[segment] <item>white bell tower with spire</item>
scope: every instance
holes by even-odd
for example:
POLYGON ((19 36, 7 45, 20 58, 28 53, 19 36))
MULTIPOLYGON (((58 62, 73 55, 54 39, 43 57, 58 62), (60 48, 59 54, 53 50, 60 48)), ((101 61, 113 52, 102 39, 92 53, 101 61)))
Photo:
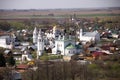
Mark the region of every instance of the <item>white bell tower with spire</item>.
POLYGON ((44 50, 44 41, 41 30, 40 28, 38 35, 37 44, 37 58, 38 60, 39 56, 41 56, 44 50))
POLYGON ((37 39, 38 35, 37 28, 35 26, 33 33, 33 43, 36 44, 37 43, 37 39))
POLYGON ((83 35, 83 30, 81 28, 79 34, 79 39, 81 39, 83 35))
POLYGON ((54 26, 53 29, 53 38, 57 37, 56 36, 56 26, 54 26))

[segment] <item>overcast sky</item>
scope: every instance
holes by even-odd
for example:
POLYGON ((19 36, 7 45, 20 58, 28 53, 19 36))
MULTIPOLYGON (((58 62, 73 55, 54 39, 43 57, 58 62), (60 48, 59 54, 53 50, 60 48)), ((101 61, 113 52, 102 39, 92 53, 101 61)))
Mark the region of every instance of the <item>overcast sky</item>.
POLYGON ((64 8, 94 8, 109 7, 120 7, 120 0, 0 0, 0 9, 49 9, 64 8))

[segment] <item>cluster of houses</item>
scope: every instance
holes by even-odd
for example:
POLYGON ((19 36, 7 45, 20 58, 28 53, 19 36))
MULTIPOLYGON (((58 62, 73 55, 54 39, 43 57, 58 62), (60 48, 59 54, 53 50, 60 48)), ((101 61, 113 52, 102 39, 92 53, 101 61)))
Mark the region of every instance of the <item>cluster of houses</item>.
MULTIPOLYGON (((22 59, 21 57, 22 61, 24 59, 23 57, 26 57, 27 61, 28 60, 32 59, 32 57, 30 57, 29 53, 31 52, 27 51, 26 52, 26 47, 30 47, 30 46, 34 49, 38 50, 37 51, 36 54, 37 52, 37 57, 38 59, 40 55, 41 56, 44 52, 44 49, 51 49, 51 54, 58 54, 65 55, 74 54, 78 54, 82 52, 83 51, 82 49, 82 45, 79 44, 79 42, 76 42, 75 37, 74 35, 69 34, 69 35, 64 32, 64 30, 57 29, 57 28, 55 25, 52 30, 49 32, 44 32, 40 29, 35 28, 33 31, 33 43, 31 46, 27 41, 26 43, 22 42, 21 43, 22 46, 14 46, 18 44, 16 41, 16 37, 15 34, 5 36, 1 36, 0 39, 0 47, 2 47, 8 49, 13 49, 17 48, 21 49, 21 52, 18 52, 13 54, 18 54, 25 53, 23 54, 22 55, 22 59)), ((99 42, 100 40, 100 35, 97 31, 89 32, 83 32, 81 28, 78 32, 78 34, 77 38, 84 44, 87 42, 93 41, 94 42, 99 42)), ((16 59, 18 59, 17 57, 16 59)))
POLYGON ((52 51, 51 55, 52 54, 56 54, 67 55, 74 54, 72 55, 82 53, 83 49, 82 50, 82 45, 83 44, 87 44, 85 43, 90 42, 91 42, 91 41, 96 43, 100 41, 100 35, 97 31, 89 32, 83 32, 81 28, 79 31, 79 35, 77 37, 81 42, 82 43, 81 45, 80 43, 79 45, 80 42, 79 42, 75 40, 75 36, 71 35, 72 34, 67 35, 64 31, 58 31, 56 27, 57 26, 53 27, 53 29, 51 33, 43 33, 40 29, 39 31, 35 28, 33 32, 33 41, 34 45, 38 46, 37 47, 37 52, 39 57, 40 56, 43 54, 44 48, 45 48, 49 47, 52 51), (50 35, 49 36, 49 37, 46 36, 50 35), (58 32, 60 33, 57 33, 58 32))
MULTIPOLYGON (((58 54, 63 55, 63 59, 66 60, 71 60, 73 55, 77 54, 78 56, 79 54, 79 58, 75 58, 80 60, 83 59, 91 59, 91 58, 90 58, 92 56, 92 59, 98 59, 103 58, 107 58, 109 54, 110 55, 113 54, 114 51, 118 51, 119 54, 120 52, 120 39, 119 35, 112 34, 112 32, 108 31, 109 32, 105 32, 99 33, 96 29, 95 31, 91 31, 85 32, 81 27, 80 29, 76 31, 76 35, 69 34, 65 32, 66 31, 58 28, 56 27, 58 26, 54 26, 53 29, 52 29, 48 31, 43 31, 43 30, 36 27, 34 29, 31 37, 33 42, 32 43, 28 42, 18 42, 17 40, 17 36, 14 34, 2 36, 0 36, 0 47, 6 48, 5 52, 4 50, 5 56, 6 54, 8 55, 12 53, 13 55, 15 60, 20 61, 21 63, 27 60, 28 61, 34 61, 34 59, 31 53, 32 50, 35 51, 35 55, 37 56, 37 59, 45 53, 45 51, 50 50, 46 53, 56 55, 58 54), (103 44, 99 46, 99 42, 100 42, 102 38, 106 38, 107 39, 111 38, 115 38, 113 42, 112 43, 104 44, 103 44), (86 54, 91 54, 91 55, 89 58, 88 56, 83 56, 86 54), (12 49, 12 52, 11 51, 12 49)), ((27 69, 28 67, 28 65, 21 64, 17 66, 17 69, 27 69)))
MULTIPOLYGON (((52 30, 44 32, 43 33, 42 29, 38 29, 35 27, 33 31, 33 35, 32 40, 33 38, 33 44, 29 44, 29 42, 21 42, 21 45, 23 46, 14 46, 17 44, 16 39, 17 36, 16 36, 13 34, 9 36, 10 35, 5 36, 1 36, 0 39, 0 47, 2 47, 8 49, 20 49, 20 52, 14 52, 14 55, 21 55, 21 57, 15 57, 16 60, 22 60, 22 61, 26 60, 30 61, 33 60, 33 59, 30 53, 32 53, 28 50, 31 48, 36 50, 36 53, 37 59, 41 56, 43 55, 44 51, 50 49, 50 52, 48 53, 55 54, 60 54, 66 56, 71 56, 75 54, 78 54, 86 52, 83 50, 83 46, 87 44, 89 42, 96 43, 100 42, 101 35, 103 36, 103 34, 100 34, 98 31, 85 32, 81 29, 80 29, 76 32, 77 34, 77 36, 69 34, 68 34, 63 30, 58 29, 55 25, 52 30), (76 36, 78 40, 79 38, 79 41, 76 41, 76 36)), ((97 50, 95 50, 92 51, 98 51, 94 46, 93 49, 97 50)), ((92 50, 92 48, 87 48, 89 49, 90 52, 92 50)), ((110 52, 106 52, 106 53, 110 54, 110 52)), ((114 43, 116 42, 118 41, 114 41, 114 43)), ((105 53, 105 51, 103 52, 105 53)), ((100 53, 100 50, 99 51, 100 53)))
MULTIPOLYGON (((80 28, 76 34, 77 36, 69 34, 68 34, 63 30, 58 29, 55 25, 52 30, 44 32, 44 31, 41 30, 43 29, 39 29, 35 27, 33 31, 33 38, 32 36, 33 41, 31 45, 30 46, 29 42, 21 42, 21 45, 23 46, 14 46, 17 45, 16 38, 16 37, 18 37, 13 34, 9 36, 10 35, 4 36, 0 36, 0 47, 2 47, 8 49, 15 49, 19 48, 20 50, 20 52, 14 52, 14 55, 21 55, 21 57, 15 57, 16 60, 22 60, 22 61, 26 60, 30 61, 33 60, 33 59, 30 53, 29 48, 35 49, 36 51, 37 60, 42 54, 43 54, 45 50, 50 49, 51 49, 51 52, 48 53, 55 54, 60 54, 66 56, 77 54, 83 53, 84 52, 83 47, 86 43, 91 42, 96 43, 100 42, 101 37, 105 37, 105 35, 107 35, 107 33, 103 32, 101 35, 97 30, 89 32, 84 32, 82 28, 80 28), (78 40, 79 38, 79 41, 76 41, 76 36, 78 40)), ((113 43, 115 43, 120 40, 116 40, 118 41, 114 41, 113 43)), ((88 47, 89 52, 92 48, 89 48, 88 47)), ((97 48, 95 47, 93 47, 93 49, 95 49, 97 48)), ((110 52, 106 52, 106 53, 110 54, 110 52)), ((115 37, 118 38, 119 38, 119 36, 115 37)), ((114 34, 113 38, 115 36, 114 34)), ((107 37, 109 36, 106 36, 106 38, 107 37)), ((93 50, 95 51, 97 50, 93 50)), ((105 53, 105 51, 103 52, 105 53)))

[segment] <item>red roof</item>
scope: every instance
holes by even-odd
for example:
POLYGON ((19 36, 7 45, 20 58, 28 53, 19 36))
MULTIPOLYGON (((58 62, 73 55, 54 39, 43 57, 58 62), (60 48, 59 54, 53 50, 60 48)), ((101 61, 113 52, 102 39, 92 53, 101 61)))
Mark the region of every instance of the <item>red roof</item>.
POLYGON ((21 69, 28 69, 29 66, 24 64, 20 64, 19 66, 18 64, 16 68, 21 69))
POLYGON ((97 57, 99 57, 101 55, 107 54, 103 52, 93 52, 92 56, 97 57))

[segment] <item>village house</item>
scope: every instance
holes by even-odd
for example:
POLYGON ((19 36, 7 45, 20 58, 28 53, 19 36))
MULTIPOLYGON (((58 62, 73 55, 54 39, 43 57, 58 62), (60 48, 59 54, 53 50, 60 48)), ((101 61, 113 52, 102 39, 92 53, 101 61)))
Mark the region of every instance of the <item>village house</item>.
POLYGON ((13 37, 6 35, 8 36, 0 36, 0 47, 11 49, 14 47, 14 43, 15 41, 13 37))

